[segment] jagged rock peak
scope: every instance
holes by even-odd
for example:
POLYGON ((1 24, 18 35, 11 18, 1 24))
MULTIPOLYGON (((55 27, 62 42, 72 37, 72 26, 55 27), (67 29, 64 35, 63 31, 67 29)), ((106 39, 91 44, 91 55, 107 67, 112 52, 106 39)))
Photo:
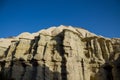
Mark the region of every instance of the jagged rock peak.
POLYGON ((41 30, 37 33, 47 34, 46 35, 54 36, 60 33, 64 30, 67 29, 65 30, 69 30, 79 34, 80 35, 82 36, 80 37, 92 36, 96 36, 96 35, 82 28, 76 28, 71 26, 67 26, 61 25, 57 27, 53 27, 46 29, 41 30))
POLYGON ((120 71, 120 38, 113 38, 111 39, 96 35, 82 28, 80 28, 69 26, 64 26, 62 25, 57 27, 53 27, 46 29, 41 30, 35 33, 30 33, 26 32, 22 33, 16 37, 2 38, 0 40, 0 80, 120 80, 120 75, 119 77, 120 71))
MULTIPOLYGON (((54 27, 51 27, 47 29, 43 29, 35 33, 24 32, 17 36, 17 37, 10 37, 9 39, 11 38, 12 39, 14 38, 14 39, 19 39, 19 38, 34 39, 35 36, 38 36, 39 34, 49 35, 49 36, 54 36, 57 35, 62 32, 62 31, 66 29, 66 30, 69 30, 74 32, 80 35, 81 37, 91 37, 91 36, 98 36, 96 34, 92 33, 82 28, 72 27, 72 26, 64 26, 64 25, 61 25, 57 27, 54 26, 54 27)), ((8 38, 7 39, 8 39, 8 38)))
POLYGON ((33 34, 27 32, 21 33, 21 34, 17 36, 17 38, 21 38, 32 39, 36 36, 39 36, 37 35, 41 34, 52 36, 55 36, 62 32, 64 31, 62 30, 66 30, 64 29, 72 31, 78 34, 82 37, 84 37, 97 36, 95 34, 88 31, 82 28, 80 28, 69 26, 59 25, 61 26, 55 27, 51 27, 47 29, 43 29, 35 33, 31 33, 33 34))

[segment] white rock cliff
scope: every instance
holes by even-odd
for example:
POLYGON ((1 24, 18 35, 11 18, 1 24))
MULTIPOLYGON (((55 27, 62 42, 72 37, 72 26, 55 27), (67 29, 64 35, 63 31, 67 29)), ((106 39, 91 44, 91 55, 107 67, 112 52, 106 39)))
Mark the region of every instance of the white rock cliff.
POLYGON ((75 28, 71 26, 64 26, 62 25, 58 27, 53 27, 36 32, 38 33, 33 33, 31 34, 27 32, 23 33, 16 37, 12 38, 8 38, 0 39, 0 80, 120 80, 120 75, 119 77, 120 71, 120 39, 118 38, 107 38, 96 35, 84 29, 80 28, 75 28))

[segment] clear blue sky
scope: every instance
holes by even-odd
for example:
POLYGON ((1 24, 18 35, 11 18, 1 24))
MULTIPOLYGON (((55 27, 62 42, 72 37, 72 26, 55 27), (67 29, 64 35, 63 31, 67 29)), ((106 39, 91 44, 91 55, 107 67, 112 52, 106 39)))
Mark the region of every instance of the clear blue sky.
POLYGON ((120 37, 120 0, 0 0, 0 37, 16 36, 22 32, 36 32, 44 28, 47 28, 53 26, 65 25, 69 25, 78 27, 82 27, 86 29, 99 35, 102 35, 106 37, 120 37))

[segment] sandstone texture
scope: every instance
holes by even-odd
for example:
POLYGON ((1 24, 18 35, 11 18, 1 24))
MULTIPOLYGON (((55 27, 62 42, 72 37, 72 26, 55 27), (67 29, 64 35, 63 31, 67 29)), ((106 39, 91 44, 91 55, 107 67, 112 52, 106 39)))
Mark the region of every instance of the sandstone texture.
POLYGON ((99 36, 84 29, 70 26, 64 26, 62 25, 58 27, 53 27, 39 31, 35 33, 30 34, 32 33, 25 32, 21 34, 16 37, 8 38, 1 38, 0 41, 0 80, 120 80, 120 38, 107 38, 100 36, 99 36))

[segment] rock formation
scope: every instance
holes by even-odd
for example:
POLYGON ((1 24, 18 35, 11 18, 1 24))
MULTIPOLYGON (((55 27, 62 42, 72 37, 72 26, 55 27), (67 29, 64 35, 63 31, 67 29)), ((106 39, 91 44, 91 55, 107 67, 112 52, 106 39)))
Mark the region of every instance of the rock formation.
POLYGON ((62 25, 58 27, 52 27, 48 29, 42 30, 36 33, 32 33, 32 34, 26 32, 21 34, 16 37, 8 38, 4 38, 0 39, 0 80, 120 80, 120 39, 118 38, 107 38, 96 35, 84 29, 80 28, 74 28, 70 26, 62 26, 62 25))

